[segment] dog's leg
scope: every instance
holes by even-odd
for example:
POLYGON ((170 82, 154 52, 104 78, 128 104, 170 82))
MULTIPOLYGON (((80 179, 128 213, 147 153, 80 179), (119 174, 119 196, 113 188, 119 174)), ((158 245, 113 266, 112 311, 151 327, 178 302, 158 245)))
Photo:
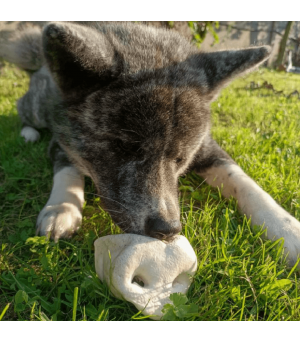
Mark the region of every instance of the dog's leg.
POLYGON ((267 230, 267 238, 274 240, 284 237, 284 243, 285 251, 289 253, 288 258, 291 265, 295 263, 300 252, 300 223, 275 202, 273 198, 259 187, 214 141, 210 141, 210 152, 205 156, 199 151, 193 169, 205 179, 207 183, 222 190, 222 194, 227 198, 231 196, 237 199, 239 210, 248 217, 251 217, 251 225, 263 225, 267 230))
POLYGON ((46 128, 50 129, 48 117, 52 115, 51 107, 47 100, 54 98, 53 91, 54 87, 53 82, 46 68, 43 67, 31 75, 30 80, 30 85, 29 89, 25 95, 17 101, 17 107, 19 116, 23 125, 21 132, 21 136, 25 138, 25 142, 34 142, 40 139, 40 135, 37 129, 46 128))
POLYGON ((66 238, 71 236, 80 227, 82 219, 82 209, 84 201, 84 178, 74 166, 69 161, 65 153, 61 148, 57 142, 51 140, 49 152, 54 165, 54 173, 53 186, 49 200, 39 215, 37 221, 37 234, 44 235, 49 235, 56 241, 60 238, 66 238))

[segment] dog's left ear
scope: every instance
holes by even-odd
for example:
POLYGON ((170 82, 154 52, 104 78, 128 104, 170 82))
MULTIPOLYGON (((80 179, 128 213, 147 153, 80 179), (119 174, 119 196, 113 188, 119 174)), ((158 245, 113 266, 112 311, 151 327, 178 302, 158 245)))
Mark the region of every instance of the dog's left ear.
POLYGON ((77 24, 64 22, 60 23, 55 23, 57 22, 46 25, 43 32, 43 50, 48 67, 62 93, 65 100, 79 100, 89 94, 98 87, 108 83, 120 73, 119 59, 114 49, 103 33, 100 32, 93 28, 77 24))
POLYGON ((222 51, 207 53, 201 53, 191 56, 188 60, 189 65, 192 66, 193 70, 197 70, 198 83, 205 89, 209 101, 214 101, 218 95, 220 90, 236 77, 248 72, 254 69, 264 62, 270 56, 271 50, 271 46, 262 46, 260 47, 255 47, 246 49, 222 51))

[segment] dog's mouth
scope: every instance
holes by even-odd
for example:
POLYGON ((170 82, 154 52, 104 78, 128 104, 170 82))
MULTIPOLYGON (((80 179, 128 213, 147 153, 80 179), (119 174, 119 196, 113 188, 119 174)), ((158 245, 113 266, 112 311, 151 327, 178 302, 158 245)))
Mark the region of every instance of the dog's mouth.
POLYGON ((121 230, 125 233, 135 234, 143 236, 148 237, 154 238, 164 242, 169 243, 173 242, 178 234, 168 235, 163 235, 160 233, 159 232, 155 234, 150 236, 151 235, 146 234, 146 233, 139 230, 139 231, 132 230, 132 231, 125 230, 121 230))
POLYGON ((179 233, 171 234, 165 234, 158 232, 154 232, 150 235, 145 235, 147 236, 158 239, 158 240, 165 241, 169 243, 173 241, 178 234, 179 233))
POLYGON ((154 238, 159 240, 168 242, 168 243, 172 242, 175 238, 181 231, 182 227, 180 221, 176 220, 170 222, 172 223, 176 223, 176 225, 169 225, 171 224, 162 220, 155 220, 153 225, 153 222, 148 220, 142 229, 137 228, 137 226, 133 227, 129 227, 125 225, 118 225, 124 233, 128 233, 140 235, 154 238))

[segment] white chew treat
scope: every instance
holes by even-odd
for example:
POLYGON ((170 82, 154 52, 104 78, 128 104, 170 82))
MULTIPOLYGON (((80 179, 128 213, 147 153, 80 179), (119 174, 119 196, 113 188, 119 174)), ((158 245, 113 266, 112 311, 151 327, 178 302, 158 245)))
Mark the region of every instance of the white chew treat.
POLYGON ((95 241, 95 262, 96 272, 99 278, 108 284, 113 294, 118 298, 127 300, 133 304, 146 315, 154 315, 153 319, 159 319, 162 315, 161 310, 166 303, 170 303, 169 295, 173 293, 186 293, 191 283, 191 277, 194 275, 197 268, 197 259, 194 251, 187 239, 183 236, 176 236, 172 242, 168 243, 149 237, 132 234, 119 234, 100 238, 95 241), (145 285, 140 285, 134 280, 140 280, 145 285))

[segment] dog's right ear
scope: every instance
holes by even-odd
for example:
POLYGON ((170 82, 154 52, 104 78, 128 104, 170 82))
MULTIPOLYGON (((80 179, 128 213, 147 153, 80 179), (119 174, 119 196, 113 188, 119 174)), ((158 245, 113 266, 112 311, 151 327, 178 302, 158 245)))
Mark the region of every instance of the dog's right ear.
POLYGON ((120 63, 117 55, 112 46, 102 33, 93 28, 71 23, 50 23, 44 28, 43 35, 43 47, 44 53, 49 69, 61 91, 65 100, 77 100, 89 94, 98 87, 106 84, 120 72, 120 63))

